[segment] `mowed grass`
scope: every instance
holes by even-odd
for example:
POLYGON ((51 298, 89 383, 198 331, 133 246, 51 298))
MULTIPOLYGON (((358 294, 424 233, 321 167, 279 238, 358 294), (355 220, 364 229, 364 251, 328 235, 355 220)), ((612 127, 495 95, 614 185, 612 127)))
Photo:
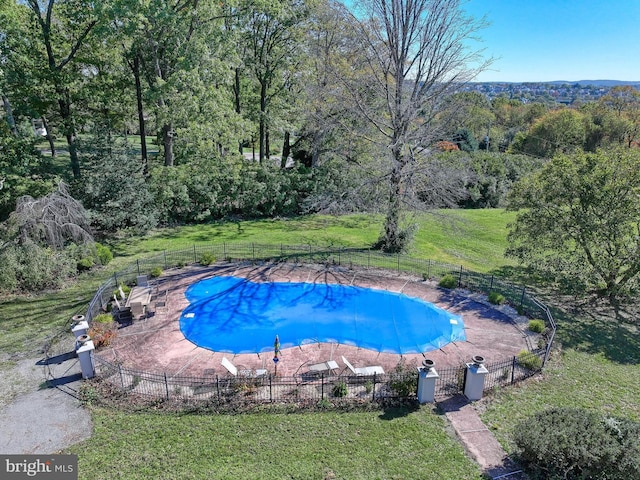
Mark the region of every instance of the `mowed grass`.
MULTIPOLYGON (((139 256, 146 253, 185 248, 198 244, 242 243, 327 246, 368 248, 376 242, 382 232, 384 218, 379 215, 358 214, 341 216, 315 215, 292 218, 229 222, 161 229, 144 237, 132 238, 113 243, 114 252, 121 257, 139 256)), ((515 218, 515 214, 499 209, 481 210, 441 210, 418 215, 415 219, 418 231, 407 255, 458 265, 477 271, 485 272, 515 263, 505 257, 507 224, 515 218)))
POLYGON ((141 480, 154 479, 299 479, 303 480, 324 479, 484 479, 477 465, 467 458, 461 445, 448 433, 444 419, 427 406, 416 410, 398 409, 381 412, 319 412, 298 414, 186 415, 160 415, 152 413, 125 414, 110 410, 94 410, 94 434, 91 439, 66 451, 79 455, 80 478, 141 480))

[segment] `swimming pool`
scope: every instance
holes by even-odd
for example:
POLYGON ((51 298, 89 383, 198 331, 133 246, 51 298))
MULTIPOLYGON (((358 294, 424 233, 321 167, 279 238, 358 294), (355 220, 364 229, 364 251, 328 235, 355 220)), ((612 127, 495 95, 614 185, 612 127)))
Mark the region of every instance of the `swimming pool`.
POLYGON ((185 337, 196 345, 215 351, 239 354, 272 351, 275 335, 279 336, 283 348, 319 342, 332 342, 395 354, 421 353, 440 348, 451 342, 466 340, 462 318, 421 299, 398 293, 361 287, 319 283, 283 282, 253 282, 244 278, 228 276, 217 276, 197 282, 188 288, 185 294, 190 303, 183 311, 180 318, 180 328, 185 337))

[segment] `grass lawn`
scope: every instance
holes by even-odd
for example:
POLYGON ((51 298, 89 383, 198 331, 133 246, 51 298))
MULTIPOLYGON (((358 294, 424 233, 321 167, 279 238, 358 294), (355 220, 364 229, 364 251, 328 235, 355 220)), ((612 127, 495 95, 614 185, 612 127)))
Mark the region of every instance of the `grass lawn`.
POLYGON ((189 415, 160 415, 152 413, 127 414, 108 410, 94 410, 94 435, 91 439, 68 450, 79 455, 79 470, 84 478, 105 479, 121 478, 129 480, 142 479, 328 479, 483 479, 477 466, 466 457, 462 448, 446 431, 445 420, 426 406, 415 411, 404 409, 375 412, 344 413, 324 412, 297 414, 189 415))
MULTIPOLYGON (((361 214, 342 216, 314 215, 294 218, 230 222, 163 229, 155 231, 144 237, 128 239, 113 243, 114 253, 121 257, 139 256, 145 253, 184 248, 197 244, 227 243, 304 244, 323 246, 370 247, 377 240, 382 230, 383 216, 361 214)), ((453 210, 424 213, 416 218, 418 230, 408 255, 464 266, 475 271, 484 272, 515 264, 505 257, 507 224, 515 218, 513 213, 498 209, 489 210, 453 210)))

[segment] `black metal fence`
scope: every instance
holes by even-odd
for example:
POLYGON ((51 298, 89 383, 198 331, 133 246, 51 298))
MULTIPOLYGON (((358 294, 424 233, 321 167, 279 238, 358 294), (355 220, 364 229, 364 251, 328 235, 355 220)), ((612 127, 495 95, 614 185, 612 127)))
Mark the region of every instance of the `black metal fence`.
MULTIPOLYGON (((379 401, 396 398, 411 399, 417 397, 419 370, 363 376, 318 374, 314 375, 279 376, 267 375, 256 377, 222 377, 215 375, 199 377, 189 376, 173 376, 166 373, 153 373, 129 369, 95 356, 96 374, 116 387, 126 392, 142 396, 170 400, 191 400, 213 402, 222 404, 240 401, 253 404, 316 402, 335 399, 379 401)), ((484 390, 487 391, 516 383, 537 373, 541 369, 519 364, 517 357, 485 366, 489 373, 485 376, 484 390)), ((452 396, 464 392, 467 365, 436 370, 439 376, 435 384, 435 396, 440 398, 452 396)))
MULTIPOLYGON (((106 307, 119 284, 134 284, 139 275, 152 275, 155 269, 164 270, 200 262, 204 255, 212 255, 219 261, 290 262, 305 264, 327 264, 352 268, 379 269, 414 275, 424 279, 437 280, 447 275, 455 276, 459 287, 481 292, 498 292, 522 315, 544 320, 546 328, 539 345, 531 348, 531 353, 540 359, 539 364, 521 364, 516 357, 502 362, 485 365, 489 372, 485 379, 485 390, 514 383, 535 374, 546 364, 555 337, 556 325, 548 307, 531 295, 526 286, 518 285, 495 276, 473 272, 462 267, 398 254, 386 254, 376 251, 347 248, 324 248, 307 245, 294 245, 224 244, 195 245, 191 248, 163 252, 139 260, 113 275, 98 289, 87 310, 86 318, 90 321, 106 307)), ((335 397, 334 393, 343 394, 340 390, 333 390, 337 383, 344 383, 347 391, 346 398, 369 398, 373 400, 416 395, 418 372, 391 373, 372 377, 322 376, 315 378, 265 376, 260 378, 181 377, 130 370, 107 362, 96 355, 96 370, 99 375, 124 390, 147 396, 167 398, 215 399, 219 401, 238 395, 256 402, 278 402, 306 400, 321 400, 335 397)), ((466 366, 438 370, 439 378, 436 383, 436 396, 451 396, 463 391, 466 366)))

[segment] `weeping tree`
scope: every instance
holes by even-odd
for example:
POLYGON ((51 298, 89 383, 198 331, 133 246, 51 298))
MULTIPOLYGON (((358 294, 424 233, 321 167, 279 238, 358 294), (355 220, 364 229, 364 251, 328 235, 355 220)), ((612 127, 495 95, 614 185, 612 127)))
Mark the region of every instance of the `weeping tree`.
MULTIPOLYGON (((424 204, 420 198, 434 198, 433 194, 417 195, 417 190, 432 190, 456 197, 460 190, 434 184, 436 177, 426 177, 433 169, 429 161, 429 148, 441 135, 440 125, 445 124, 444 99, 463 83, 468 81, 488 66, 489 61, 483 60, 480 53, 469 48, 470 41, 478 31, 486 26, 484 19, 476 20, 466 15, 461 8, 461 0, 373 0, 363 2, 351 19, 351 23, 361 41, 362 51, 360 57, 364 63, 353 67, 368 74, 345 79, 351 103, 377 134, 368 138, 375 143, 381 158, 380 177, 387 182, 386 215, 380 246, 386 251, 397 252, 406 246, 407 236, 401 227, 402 210, 424 204)), ((458 199, 448 196, 437 199, 440 204, 455 204, 458 199)), ((450 178, 447 174, 442 176, 443 181, 450 178)))
POLYGON ((24 196, 18 199, 16 209, 0 227, 0 291, 33 291, 62 286, 67 279, 77 273, 77 261, 90 251, 96 253, 86 214, 82 205, 69 194, 67 186, 61 182, 57 190, 43 197, 36 199, 30 196, 24 196))

